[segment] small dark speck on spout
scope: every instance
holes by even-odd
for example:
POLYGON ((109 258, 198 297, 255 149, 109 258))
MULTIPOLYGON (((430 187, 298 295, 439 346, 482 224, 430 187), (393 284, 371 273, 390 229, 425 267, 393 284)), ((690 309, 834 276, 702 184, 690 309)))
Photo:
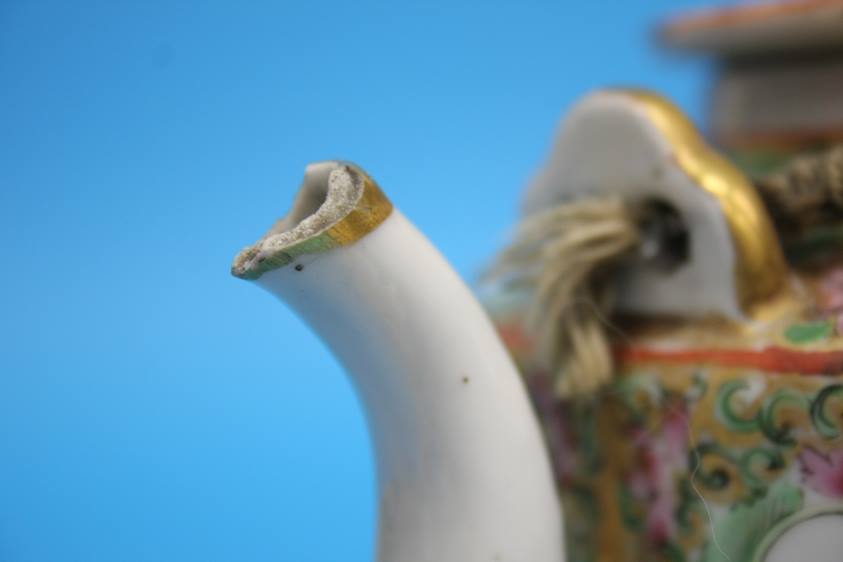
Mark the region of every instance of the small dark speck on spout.
POLYGON ((469 377, 467 376, 463 376, 462 379, 462 383, 464 384, 468 384, 469 382, 469 377))

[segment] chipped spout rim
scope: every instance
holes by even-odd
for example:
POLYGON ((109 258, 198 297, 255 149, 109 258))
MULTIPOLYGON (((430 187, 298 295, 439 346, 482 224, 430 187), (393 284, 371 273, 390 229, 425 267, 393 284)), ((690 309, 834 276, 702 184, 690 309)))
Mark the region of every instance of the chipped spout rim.
POLYGON ((236 277, 248 280, 256 280, 266 272, 287 266, 302 255, 322 253, 338 247, 349 245, 364 237, 382 223, 392 212, 393 206, 371 177, 359 167, 349 162, 337 161, 325 161, 310 164, 306 169, 304 178, 289 212, 275 223, 257 242, 243 249, 235 258, 231 267, 231 273, 236 277))

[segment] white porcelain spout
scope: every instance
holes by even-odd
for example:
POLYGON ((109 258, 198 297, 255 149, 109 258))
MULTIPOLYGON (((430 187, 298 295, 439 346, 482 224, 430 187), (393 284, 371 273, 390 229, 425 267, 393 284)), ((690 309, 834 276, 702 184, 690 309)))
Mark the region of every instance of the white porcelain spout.
POLYGON ((564 560, 561 513, 546 451, 522 381, 489 320, 464 283, 423 235, 398 212, 363 171, 348 163, 326 162, 310 165, 292 210, 256 244, 236 257, 232 273, 251 280, 282 299, 322 337, 352 378, 364 406, 376 456, 379 503, 378 560, 385 562, 560 562, 564 560))

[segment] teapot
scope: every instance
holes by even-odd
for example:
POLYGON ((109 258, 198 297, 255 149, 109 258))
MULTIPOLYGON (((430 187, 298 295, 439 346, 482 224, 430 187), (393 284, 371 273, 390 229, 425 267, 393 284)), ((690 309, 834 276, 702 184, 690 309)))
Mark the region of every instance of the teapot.
MULTIPOLYGON (((589 93, 566 114, 547 160, 525 191, 522 224, 481 302, 363 169, 349 162, 327 161, 310 165, 289 212, 234 260, 232 273, 276 295, 317 332, 346 369, 363 404, 376 458, 379 513, 377 559, 386 562, 459 561, 597 562, 670 561, 731 562, 838 561, 843 550, 843 215, 843 160, 831 139, 793 142, 794 120, 786 120, 787 150, 778 150, 772 166, 755 118, 739 123, 720 116, 713 148, 676 106, 657 94, 632 88, 589 93)), ((675 45, 742 55, 722 67, 727 73, 752 67, 747 52, 789 34, 790 16, 764 6, 733 9, 726 17, 696 16, 667 25, 665 33, 675 45), (762 39, 750 42, 743 25, 762 39)), ((833 2, 812 2, 821 13, 833 2)), ((826 18, 807 19, 825 30, 826 18)))

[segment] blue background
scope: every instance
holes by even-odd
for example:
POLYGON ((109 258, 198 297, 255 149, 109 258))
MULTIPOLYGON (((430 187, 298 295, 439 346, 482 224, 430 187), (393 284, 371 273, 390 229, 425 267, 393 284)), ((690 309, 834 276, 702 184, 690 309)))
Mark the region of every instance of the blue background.
POLYGON ((327 158, 351 159, 370 171, 394 201, 469 279, 498 247, 514 217, 519 190, 543 157, 558 119, 575 99, 594 87, 618 84, 648 86, 670 96, 700 121, 707 73, 703 63, 660 55, 647 36, 654 21, 698 1, 424 3, 416 6, 309 3, 49 3, 0 0, 0 238, 3 250, 0 310, 0 562, 235 561, 362 561, 372 557, 375 510, 372 464, 364 423, 350 385, 322 345, 291 313, 268 295, 227 273, 232 256, 286 210, 307 162, 327 158))

